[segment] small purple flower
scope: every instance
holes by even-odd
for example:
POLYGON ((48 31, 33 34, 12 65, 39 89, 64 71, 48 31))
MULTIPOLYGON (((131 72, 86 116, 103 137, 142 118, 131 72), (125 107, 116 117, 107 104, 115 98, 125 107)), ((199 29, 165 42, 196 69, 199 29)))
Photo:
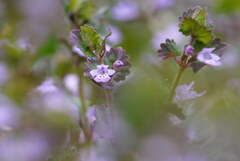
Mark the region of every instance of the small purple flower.
POLYGON ((139 15, 139 11, 137 6, 135 2, 126 0, 127 1, 121 1, 116 4, 112 9, 111 12, 113 19, 117 20, 118 21, 130 21, 136 19, 139 15))
POLYGON ((102 64, 101 65, 97 65, 97 67, 98 69, 91 70, 90 73, 93 78, 94 76, 94 80, 97 82, 109 82, 111 79, 110 75, 111 76, 115 74, 115 70, 111 69, 108 69, 108 66, 110 65, 106 65, 102 64))
POLYGON ((198 61, 206 64, 212 66, 217 66, 221 65, 220 58, 218 55, 211 53, 214 49, 215 51, 215 48, 203 48, 205 49, 201 49, 203 50, 199 52, 197 56, 198 61))
POLYGON ((125 64, 120 60, 116 60, 113 65, 113 69, 118 70, 125 64))
POLYGON ((193 47, 190 45, 188 45, 185 49, 185 55, 190 56, 194 54, 194 47, 193 47))

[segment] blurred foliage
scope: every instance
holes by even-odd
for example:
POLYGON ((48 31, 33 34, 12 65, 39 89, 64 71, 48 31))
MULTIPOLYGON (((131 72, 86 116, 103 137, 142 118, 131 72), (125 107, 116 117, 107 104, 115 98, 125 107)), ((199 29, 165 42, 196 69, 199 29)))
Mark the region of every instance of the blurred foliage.
MULTIPOLYGON (((238 140, 240 132, 239 124, 240 104, 239 98, 240 94, 239 38, 240 28, 239 14, 240 0, 212 0, 206 1, 176 0, 174 6, 167 8, 162 8, 152 15, 146 1, 136 1, 140 11, 140 16, 133 21, 119 22, 111 18, 111 9, 117 2, 110 0, 89 1, 81 0, 62 1, 65 5, 64 7, 60 1, 42 1, 48 8, 49 16, 42 16, 34 11, 38 6, 25 6, 27 0, 22 1, 10 0, 0 1, 0 63, 4 63, 8 70, 8 80, 0 84, 1 94, 5 95, 16 106, 23 111, 25 117, 19 120, 20 128, 15 131, 41 131, 50 138, 51 148, 57 153, 48 161, 73 161, 78 153, 73 149, 64 148, 65 136, 69 129, 75 127, 75 123, 70 116, 60 113, 46 113, 42 111, 42 102, 32 102, 33 93, 40 84, 47 78, 52 77, 59 88, 65 92, 64 77, 68 74, 78 74, 78 69, 72 61, 73 57, 71 48, 62 42, 59 37, 66 39, 71 29, 78 28, 83 24, 95 27, 102 35, 106 35, 106 29, 111 25, 116 26, 122 34, 123 41, 115 46, 122 46, 133 62, 131 72, 124 83, 117 86, 114 95, 114 99, 118 110, 134 132, 136 140, 132 153, 139 150, 140 145, 144 143, 145 138, 154 134, 166 136, 179 147, 180 151, 184 148, 184 152, 206 156, 206 161, 238 161, 240 157, 238 151, 240 147, 238 140), (157 60, 157 49, 152 48, 153 38, 158 30, 165 32, 168 25, 173 24, 173 20, 177 22, 176 17, 189 7, 197 5, 207 6, 210 15, 216 26, 214 30, 218 31, 218 36, 231 45, 225 54, 227 63, 218 68, 208 67, 195 74, 190 69, 186 70, 180 84, 188 84, 195 80, 195 91, 207 91, 205 95, 193 101, 191 107, 192 113, 186 116, 186 120, 175 126, 169 121, 170 107, 164 105, 178 66, 171 61, 157 60), (22 38, 28 38, 31 49, 21 47, 18 41, 22 38), (188 137, 188 130, 191 126, 195 129, 197 139, 192 141, 188 137), (50 11, 60 11, 53 19, 50 11), (39 30, 39 22, 45 26, 39 30), (40 105, 40 109, 36 110, 35 105, 40 105), (40 19, 30 19, 34 15, 40 19), (55 24, 63 24, 56 28, 55 24), (45 20, 50 17, 50 21, 45 20), (56 30, 61 28, 65 30, 56 30), (236 53, 230 50, 234 49, 236 53)), ((84 77, 87 105, 103 104, 105 99, 103 91, 84 77)), ((205 14, 205 9, 190 18, 185 18, 182 23, 182 32, 187 35, 192 32, 192 26, 196 26, 196 21, 203 24, 203 20, 201 16, 205 14)), ((213 36, 204 29, 210 27, 205 24, 205 28, 196 33, 200 41, 208 44, 213 36)), ((84 41, 96 50, 96 44, 89 44, 88 39, 96 36, 85 34, 84 41)), ((97 35, 97 44, 102 43, 97 35)), ((167 33, 170 37, 173 33, 167 33)), ((199 50, 202 44, 199 42, 199 50)), ((220 43, 213 44, 208 45, 215 45, 220 43)), ((160 147, 168 147, 164 145, 160 147)))

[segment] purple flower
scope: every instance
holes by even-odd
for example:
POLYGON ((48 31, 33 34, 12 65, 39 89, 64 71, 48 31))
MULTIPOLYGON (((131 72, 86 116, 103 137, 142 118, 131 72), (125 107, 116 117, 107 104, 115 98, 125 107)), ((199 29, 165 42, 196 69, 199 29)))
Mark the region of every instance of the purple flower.
POLYGON ((211 66, 217 66, 221 65, 220 58, 218 55, 211 53, 214 49, 215 51, 215 48, 203 48, 202 51, 199 52, 197 56, 198 61, 211 66))
POLYGON ((190 56, 194 54, 194 48, 190 45, 188 45, 185 49, 185 55, 190 56))
POLYGON ((118 70, 125 64, 120 60, 116 60, 113 65, 113 69, 118 70))
POLYGON ((109 82, 111 79, 110 75, 111 76, 115 74, 115 70, 111 69, 108 69, 108 66, 110 65, 106 65, 102 64, 101 65, 97 65, 97 67, 98 69, 91 70, 90 73, 93 78, 94 76, 94 80, 97 82, 109 82))
POLYGON ((137 18, 139 14, 138 8, 136 4, 137 3, 135 3, 131 1, 122 1, 118 2, 112 9, 111 12, 113 19, 114 19, 118 21, 128 21, 133 20, 137 18))

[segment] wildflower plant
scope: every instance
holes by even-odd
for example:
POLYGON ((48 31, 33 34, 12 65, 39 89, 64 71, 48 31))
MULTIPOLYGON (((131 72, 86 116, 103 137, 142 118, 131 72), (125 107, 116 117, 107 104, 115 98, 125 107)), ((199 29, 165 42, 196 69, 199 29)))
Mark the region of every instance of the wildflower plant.
MULTIPOLYGON (((92 106, 88 108, 84 102, 85 99, 83 90, 80 91, 80 98, 82 105, 80 115, 82 116, 82 120, 80 120, 80 124, 85 132, 85 136, 91 140, 95 132, 95 129, 99 128, 95 127, 95 122, 97 121, 92 122, 90 118, 90 121, 88 116, 89 110, 96 111, 109 111, 109 119, 111 118, 110 115, 113 116, 115 112, 112 94, 112 90, 114 89, 114 82, 125 80, 126 76, 130 73, 129 68, 130 70, 131 65, 129 61, 129 57, 121 47, 106 49, 106 45, 107 39, 112 33, 110 29, 108 31, 106 35, 102 38, 98 32, 93 28, 88 25, 84 25, 77 29, 72 30, 69 35, 69 41, 73 47, 77 57, 74 58, 80 63, 79 67, 84 69, 83 73, 80 73, 80 83, 83 79, 83 75, 87 77, 94 83, 105 90, 106 96, 106 106, 92 106)), ((95 112, 93 112, 91 117, 96 119, 95 112)))
POLYGON ((94 29, 87 25, 83 25, 85 26, 80 27, 80 30, 75 30, 71 31, 69 38, 72 45, 77 47, 83 52, 82 58, 86 59, 86 65, 84 71, 84 75, 86 76, 96 84, 103 88, 111 90, 113 87, 113 81, 118 82, 125 79, 129 72, 131 65, 129 61, 129 56, 126 55, 124 50, 120 47, 116 48, 111 48, 108 52, 106 49, 106 44, 107 38, 111 35, 111 31, 109 30, 106 36, 102 39, 100 35, 94 29))
POLYGON ((168 100, 171 101, 174 95, 176 87, 177 87, 183 73, 187 68, 191 67, 196 74, 202 67, 207 65, 212 66, 217 66, 221 65, 221 57, 227 45, 225 43, 221 42, 220 38, 215 37, 213 31, 214 33, 214 27, 207 13, 207 9, 197 6, 197 7, 189 9, 182 14, 179 19, 180 23, 179 24, 179 30, 183 35, 191 37, 189 43, 184 46, 184 50, 182 51, 178 47, 174 40, 167 39, 165 43, 160 44, 160 48, 158 51, 158 57, 161 59, 174 58, 175 62, 178 64, 179 68, 176 78, 172 86, 169 96, 168 100))

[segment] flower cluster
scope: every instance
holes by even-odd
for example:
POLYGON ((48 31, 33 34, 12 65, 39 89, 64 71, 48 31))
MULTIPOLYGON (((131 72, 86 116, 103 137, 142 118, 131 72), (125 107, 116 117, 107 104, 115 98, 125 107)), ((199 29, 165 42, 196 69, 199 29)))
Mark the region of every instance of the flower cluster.
POLYGON ((73 50, 79 57, 83 58, 83 61, 86 62, 85 65, 84 75, 86 76, 98 85, 104 88, 109 89, 113 88, 113 80, 117 82, 121 80, 125 80, 125 77, 130 73, 129 68, 130 70, 131 65, 129 61, 129 56, 126 55, 124 50, 120 47, 116 48, 110 48, 108 51, 106 42, 108 38, 113 33, 109 30, 106 36, 102 39, 100 35, 91 26, 85 25, 80 27, 80 30, 75 30, 77 29, 71 31, 69 36, 69 40, 73 46, 73 50))
POLYGON ((220 58, 227 45, 221 42, 219 38, 214 38, 213 33, 213 26, 210 19, 206 12, 206 8, 196 7, 183 13, 183 15, 179 18, 180 22, 179 27, 179 31, 186 36, 190 36, 191 40, 185 47, 183 52, 178 48, 176 43, 172 40, 167 39, 165 43, 160 44, 160 48, 158 52, 159 57, 162 59, 173 57, 176 61, 179 66, 184 68, 192 67, 193 71, 196 72, 200 70, 203 66, 208 65, 213 66, 217 66, 221 65, 220 58), (179 60, 178 56, 182 56, 179 60))

